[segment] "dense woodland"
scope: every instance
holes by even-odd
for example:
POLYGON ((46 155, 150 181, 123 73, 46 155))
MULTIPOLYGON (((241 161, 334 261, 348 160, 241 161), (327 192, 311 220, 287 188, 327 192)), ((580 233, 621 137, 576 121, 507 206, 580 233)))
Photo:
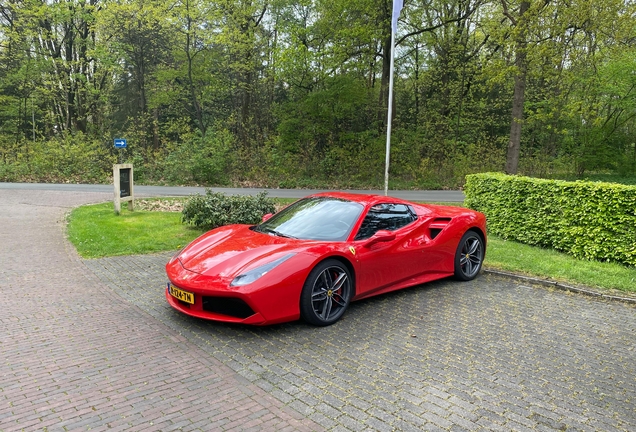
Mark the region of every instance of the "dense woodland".
MULTIPOLYGON (((392 0, 0 0, 0 181, 107 181, 115 161, 134 162, 136 179, 148 182, 282 186, 380 187, 383 181, 390 61, 392 0), (128 150, 113 150, 113 138, 127 138, 128 150)), ((543 177, 582 177, 602 174, 636 179, 636 2, 628 0, 405 0, 396 36, 394 102, 391 165, 391 187, 460 187, 467 172, 500 171, 543 177)))

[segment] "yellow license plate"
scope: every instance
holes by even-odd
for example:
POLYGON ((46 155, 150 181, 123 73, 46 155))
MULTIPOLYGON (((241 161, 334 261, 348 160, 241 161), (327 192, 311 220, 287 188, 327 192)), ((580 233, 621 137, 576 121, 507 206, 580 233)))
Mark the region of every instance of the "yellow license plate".
POLYGON ((190 304, 194 304, 194 294, 177 288, 171 284, 170 284, 169 288, 169 292, 173 297, 177 298, 177 299, 190 304))

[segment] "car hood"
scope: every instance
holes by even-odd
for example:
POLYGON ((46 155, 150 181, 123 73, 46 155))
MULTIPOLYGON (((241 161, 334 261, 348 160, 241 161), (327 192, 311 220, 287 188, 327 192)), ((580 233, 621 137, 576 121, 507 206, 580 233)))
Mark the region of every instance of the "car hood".
POLYGON ((302 241, 274 236, 253 231, 246 225, 232 225, 213 230, 198 238, 185 248, 177 257, 184 268, 195 273, 222 278, 232 278, 244 271, 272 261, 286 254, 297 251, 302 241))

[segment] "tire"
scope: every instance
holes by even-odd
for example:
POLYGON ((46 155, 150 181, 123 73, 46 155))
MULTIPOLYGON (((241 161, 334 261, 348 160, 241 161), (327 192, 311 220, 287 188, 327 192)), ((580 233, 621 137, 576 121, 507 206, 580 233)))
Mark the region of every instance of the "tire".
POLYGON ((348 307, 353 291, 353 282, 350 272, 344 264, 334 259, 328 259, 318 264, 310 273, 303 287, 300 300, 300 306, 301 318, 308 323, 317 326, 325 326, 333 324, 340 319, 348 307))
POLYGON ((462 281, 469 281, 475 278, 480 272, 483 262, 485 249, 483 239, 474 231, 467 231, 462 237, 460 241, 455 255, 454 266, 454 270, 455 278, 462 281))

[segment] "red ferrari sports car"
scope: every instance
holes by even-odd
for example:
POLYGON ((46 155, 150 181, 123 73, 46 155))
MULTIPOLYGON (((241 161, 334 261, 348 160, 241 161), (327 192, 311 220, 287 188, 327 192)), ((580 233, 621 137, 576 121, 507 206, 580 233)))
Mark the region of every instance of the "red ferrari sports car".
POLYGON ((416 204, 399 199, 384 196, 341 193, 321 193, 304 198, 290 205, 274 215, 265 215, 259 225, 229 225, 212 230, 195 240, 170 260, 166 266, 169 281, 165 294, 170 305, 183 313, 196 317, 225 322, 262 325, 302 319, 311 324, 322 326, 332 324, 341 318, 352 301, 451 276, 466 281, 475 278, 480 271, 485 254, 486 240, 486 220, 484 214, 464 208, 416 204))

